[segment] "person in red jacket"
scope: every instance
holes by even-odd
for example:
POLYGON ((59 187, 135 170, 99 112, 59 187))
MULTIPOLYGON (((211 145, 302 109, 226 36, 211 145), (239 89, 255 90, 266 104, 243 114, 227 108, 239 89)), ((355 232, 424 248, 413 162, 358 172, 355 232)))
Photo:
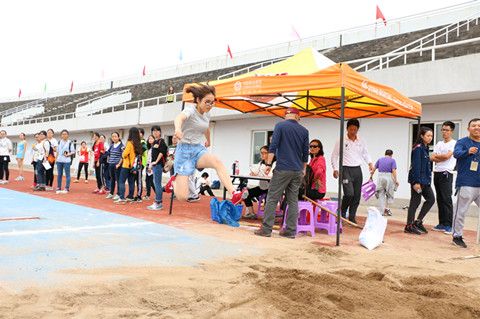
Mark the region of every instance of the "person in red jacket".
POLYGON ((310 187, 306 187, 306 196, 314 200, 318 200, 323 198, 326 193, 326 162, 324 156, 323 146, 320 140, 314 138, 309 144, 309 150, 311 158, 309 165, 311 167, 313 174, 313 179, 310 187))
POLYGON ((93 149, 95 174, 97 183, 97 188, 93 192, 101 195, 107 193, 104 189, 103 180, 102 175, 103 177, 102 166, 100 162, 100 159, 103 153, 105 153, 105 149, 104 144, 100 139, 100 135, 97 131, 93 135, 93 139, 94 143, 92 149, 93 149))

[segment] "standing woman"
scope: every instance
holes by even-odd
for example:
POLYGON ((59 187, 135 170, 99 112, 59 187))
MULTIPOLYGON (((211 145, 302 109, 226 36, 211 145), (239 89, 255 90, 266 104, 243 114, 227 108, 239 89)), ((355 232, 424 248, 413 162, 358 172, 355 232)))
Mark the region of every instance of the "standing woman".
POLYGON ((100 162, 100 160, 102 156, 105 152, 104 144, 100 139, 100 135, 98 132, 94 132, 93 137, 94 144, 93 145, 94 163, 96 182, 97 180, 97 188, 92 192, 101 195, 106 193, 104 189, 103 181, 103 177, 102 166, 100 162))
POLYGON ((138 128, 134 127, 129 129, 129 134, 125 149, 122 154, 122 166, 120 172, 118 186, 118 192, 119 198, 113 203, 120 204, 125 204, 127 201, 132 202, 134 199, 134 184, 135 174, 132 170, 134 170, 138 164, 136 161, 141 161, 141 156, 143 152, 143 148, 140 140, 140 136, 138 128), (128 179, 129 191, 126 201, 125 196, 125 183, 128 179))
POLYGON ((48 155, 50 152, 50 144, 46 138, 47 132, 41 130, 38 134, 38 141, 34 147, 34 155, 33 159, 36 163, 35 165, 37 180, 36 186, 32 189, 35 191, 46 191, 46 172, 45 168, 44 163, 48 162, 48 155))
POLYGON ((54 156, 50 162, 51 168, 47 170, 46 171, 46 189, 49 190, 53 190, 54 173, 55 159, 55 155, 53 154, 56 154, 58 145, 58 141, 54 137, 54 133, 53 129, 48 129, 47 132, 47 140, 50 145, 51 151, 50 149, 50 154, 54 156))
POLYGON ((311 167, 313 175, 313 179, 311 185, 306 185, 306 196, 314 200, 319 200, 325 197, 326 191, 326 162, 324 156, 323 146, 320 140, 314 138, 309 145, 309 150, 311 158, 309 165, 311 167))
POLYGON ((85 175, 85 183, 88 183, 88 174, 89 158, 90 150, 89 150, 85 141, 82 141, 81 144, 80 149, 76 152, 79 156, 77 174, 77 178, 74 182, 74 183, 78 183, 80 178, 82 168, 84 169, 85 175))
POLYGON ((72 156, 76 153, 73 144, 69 139, 69 131, 65 129, 61 131, 61 139, 58 145, 57 166, 57 187, 56 194, 66 194, 69 192, 71 179, 70 175, 71 171, 72 156), (65 172, 66 180, 66 186, 62 191, 62 184, 63 172, 65 172))
POLYGON ((19 181, 23 181, 24 179, 23 175, 24 161, 26 151, 27 147, 26 137, 24 133, 20 133, 19 137, 20 141, 18 142, 17 147, 16 157, 19 173, 18 177, 14 180, 19 181))
POLYGON ((36 149, 36 145, 41 142, 39 133, 36 133, 34 136, 35 141, 32 145, 31 150, 31 156, 32 160, 31 163, 33 167, 34 174, 34 178, 33 187, 34 189, 37 185, 37 173, 36 165, 37 163, 35 159, 37 153, 38 153, 36 149))
POLYGON ((423 225, 423 219, 435 203, 435 197, 431 187, 431 172, 429 150, 428 146, 431 142, 433 137, 433 133, 431 129, 427 127, 421 127, 419 136, 416 143, 413 147, 411 154, 411 167, 409 172, 408 181, 411 185, 411 197, 408 210, 408 215, 407 224, 405 227, 405 233, 418 234, 425 234, 428 232, 423 225), (424 197, 425 201, 416 220, 415 219, 416 210, 420 204, 422 195, 424 197))
POLYGON ((196 168, 212 168, 216 170, 220 180, 228 191, 232 196, 232 202, 239 202, 241 199, 241 192, 235 192, 229 175, 224 165, 218 157, 212 154, 208 154, 207 149, 210 145, 210 130, 209 128, 210 116, 209 112, 215 104, 215 87, 204 84, 197 84, 191 86, 186 89, 186 93, 190 93, 193 95, 195 106, 188 106, 176 117, 174 122, 175 128, 175 136, 179 141, 176 149, 174 166, 176 174, 175 193, 178 200, 187 200, 188 196, 188 177, 194 173, 196 168))
POLYGON ((154 179, 152 167, 152 148, 155 141, 154 135, 150 135, 147 140, 147 154, 146 175, 146 196, 144 196, 143 200, 149 200, 151 195, 151 189, 155 190, 154 179))
POLYGON ((1 130, 0 133, 0 184, 7 184, 9 179, 9 167, 8 167, 10 160, 10 155, 12 151, 12 142, 7 138, 7 134, 5 130, 1 130))
POLYGON ((106 197, 108 199, 114 198, 114 200, 119 199, 114 197, 115 186, 119 181, 120 168, 122 163, 122 153, 124 149, 124 145, 120 139, 120 136, 118 132, 111 133, 112 144, 110 146, 107 152, 108 159, 107 159, 110 178, 109 193, 106 197))

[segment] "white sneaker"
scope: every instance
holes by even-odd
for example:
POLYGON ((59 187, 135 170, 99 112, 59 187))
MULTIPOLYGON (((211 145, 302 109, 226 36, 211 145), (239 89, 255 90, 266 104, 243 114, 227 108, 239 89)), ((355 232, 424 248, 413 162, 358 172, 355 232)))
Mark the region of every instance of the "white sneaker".
POLYGON ((146 208, 149 210, 161 210, 163 209, 163 205, 160 203, 158 203, 154 202, 154 203, 146 208))
POLYGON ((53 191, 53 187, 50 187, 48 186, 44 188, 46 189, 44 190, 49 191, 53 191))
POLYGON ((112 199, 114 196, 113 195, 109 193, 106 197, 106 199, 112 199))
POLYGON ((23 179, 21 178, 23 177, 19 176, 15 178, 15 181, 20 181, 23 179))
POLYGON ((68 194, 69 192, 69 190, 65 189, 61 191, 61 194, 68 194))
POLYGON ((63 191, 59 189, 57 191, 56 189, 56 194, 62 194, 63 191))
POLYGON ((116 200, 115 199, 114 204, 126 204, 126 200, 124 199, 120 199, 120 198, 116 200))
POLYGON ((119 196, 118 194, 116 195, 112 198, 114 201, 115 201, 121 198, 119 196))

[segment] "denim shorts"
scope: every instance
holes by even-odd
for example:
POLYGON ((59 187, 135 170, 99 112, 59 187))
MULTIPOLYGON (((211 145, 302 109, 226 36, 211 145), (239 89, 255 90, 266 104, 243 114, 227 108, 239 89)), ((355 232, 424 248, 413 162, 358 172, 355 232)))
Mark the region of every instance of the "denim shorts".
POLYGON ((198 161, 207 151, 206 147, 200 144, 191 144, 179 143, 176 148, 175 152, 174 169, 176 174, 184 176, 188 176, 192 175, 195 171, 198 161))

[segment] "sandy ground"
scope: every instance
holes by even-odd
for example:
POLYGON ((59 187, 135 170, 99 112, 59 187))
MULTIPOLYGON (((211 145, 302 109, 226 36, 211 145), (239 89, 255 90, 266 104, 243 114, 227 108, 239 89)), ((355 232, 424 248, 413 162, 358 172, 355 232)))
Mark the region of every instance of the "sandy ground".
MULTIPOLYGON (((384 244, 371 252, 357 244, 359 230, 345 226, 341 247, 335 247, 335 238, 319 232, 315 237, 300 236, 295 240, 280 238, 276 232, 272 238, 260 238, 252 235, 252 228, 244 227, 237 229, 214 224, 208 220, 208 198, 198 203, 175 206, 175 216, 147 215, 142 207, 130 208, 128 214, 134 216, 176 226, 194 232, 218 237, 233 243, 241 243, 247 247, 255 247, 258 254, 238 256, 222 260, 214 260, 191 267, 160 268, 128 268, 98 269, 91 271, 67 270, 73 280, 61 285, 53 286, 46 283, 40 287, 33 286, 20 292, 11 292, 0 287, 0 318, 386 318, 480 318, 480 258, 464 259, 458 258, 480 254, 479 247, 474 244, 475 235, 473 231, 465 232, 469 249, 460 249, 451 245, 451 236, 433 232, 420 236, 403 234, 404 211, 396 210, 389 223, 384 244)), ((41 195, 71 202, 82 201, 83 196, 91 196, 83 185, 75 192, 61 198, 52 193, 41 195)), ((97 208, 113 211, 119 207, 93 201, 97 208)), ((8 188, 27 191, 27 187, 11 183, 8 188)), ((468 229, 476 229, 476 220, 468 219, 468 229)), ((435 222, 435 216, 430 216, 429 221, 435 222)))

